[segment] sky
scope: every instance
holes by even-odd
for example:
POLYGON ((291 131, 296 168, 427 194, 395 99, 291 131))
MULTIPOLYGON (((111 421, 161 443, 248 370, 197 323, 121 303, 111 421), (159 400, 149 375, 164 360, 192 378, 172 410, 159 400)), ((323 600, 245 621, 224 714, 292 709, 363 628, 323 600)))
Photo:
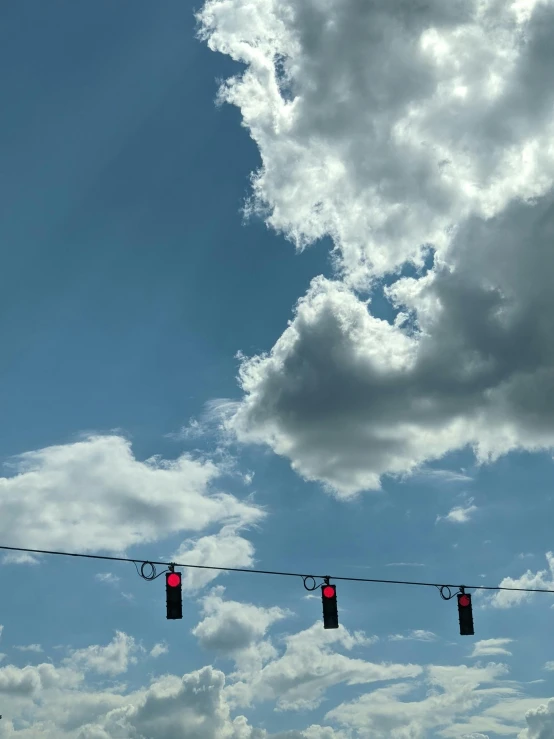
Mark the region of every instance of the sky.
POLYGON ((8 551, 0 552, 0 739, 554 739, 554 595, 472 589, 476 586, 554 589, 553 519, 554 377, 554 86, 554 0, 244 0, 89 2, 27 0, 0 6, 0 66, 2 73, 0 217, 0 546, 127 558, 154 563, 156 577, 149 581, 132 562, 8 551), (183 619, 166 620, 164 562, 294 573, 292 577, 183 567, 183 619), (445 601, 436 587, 337 580, 332 577, 421 582, 467 586, 473 598, 474 636, 460 636, 455 598, 445 601), (336 586, 340 627, 324 630, 319 585, 327 574, 336 586), (300 575, 318 576, 314 592, 307 590, 300 575))

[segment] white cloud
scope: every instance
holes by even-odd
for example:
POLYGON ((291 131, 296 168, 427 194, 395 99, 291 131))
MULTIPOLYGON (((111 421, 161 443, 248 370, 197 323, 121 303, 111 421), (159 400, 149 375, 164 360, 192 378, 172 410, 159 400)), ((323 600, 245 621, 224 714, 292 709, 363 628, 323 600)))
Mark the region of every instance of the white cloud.
POLYGON ((492 639, 477 641, 473 647, 473 651, 470 656, 475 657, 498 655, 506 655, 511 656, 512 653, 505 649, 505 646, 513 641, 512 639, 504 638, 494 638, 492 639))
POLYGON ((80 668, 111 676, 115 676, 126 672, 129 665, 137 662, 136 654, 139 648, 133 638, 117 630, 111 643, 104 647, 97 645, 90 646, 84 649, 73 650, 70 656, 64 659, 64 664, 75 669, 80 668))
MULTIPOLYGON (((345 732, 335 730, 330 727, 323 727, 319 725, 313 725, 303 731, 292 730, 270 735, 272 736, 267 735, 267 739, 351 739, 351 736, 346 734, 345 732)), ((265 735, 260 735, 260 739, 265 739, 265 735)))
POLYGON ((204 618, 192 631, 204 648, 213 650, 222 654, 228 654, 247 649, 261 640, 266 634, 270 626, 290 615, 287 611, 277 607, 265 608, 259 607, 249 604, 223 600, 225 589, 221 586, 214 589, 202 599, 202 610, 204 618))
POLYGON ((424 567, 425 565, 421 563, 414 563, 401 562, 397 563, 389 563, 384 566, 395 566, 414 567, 424 567))
POLYGON ((436 521, 443 520, 453 523, 465 523, 469 521, 473 513, 478 510, 476 506, 472 504, 473 498, 464 506, 453 507, 446 516, 442 516, 438 515, 436 521))
POLYGON ((0 693, 14 698, 28 698, 39 695, 41 691, 52 688, 63 689, 74 689, 83 682, 83 675, 78 671, 62 667, 58 668, 48 662, 35 666, 26 666, 20 669, 10 664, 0 668, 0 693))
POLYGON ((115 575, 112 573, 99 573, 94 576, 98 581, 106 583, 112 585, 117 585, 120 581, 120 577, 115 575))
POLYGON ((245 63, 248 69, 223 85, 219 99, 236 104, 260 151, 263 167, 253 180, 252 208, 302 248, 327 234, 333 239, 340 281, 315 278, 285 331, 268 354, 241 358, 240 384, 245 396, 238 403, 219 401, 212 407, 229 437, 244 443, 264 444, 290 460, 293 469, 305 479, 321 481, 329 491, 343 497, 380 487, 382 475, 406 476, 453 451, 470 445, 481 465, 515 449, 542 450, 554 447, 550 386, 554 372, 554 295, 551 289, 554 260, 550 249, 554 172, 554 88, 548 85, 554 54, 550 41, 554 28, 554 4, 530 1, 527 15, 514 10, 522 4, 492 0, 470 3, 361 3, 350 0, 262 0, 253 7, 242 0, 208 0, 199 16, 202 37, 210 47, 245 63), (370 302, 353 291, 386 274, 394 280, 385 294, 401 313, 393 325, 372 316, 370 302), (410 262, 422 267, 422 254, 430 244, 435 251, 434 267, 424 278, 398 278, 399 267, 410 262))
POLYGON ((413 630, 405 635, 397 634, 389 636, 389 640, 394 641, 414 640, 419 641, 434 641, 438 638, 436 636, 433 632, 422 630, 413 630))
POLYGON ((198 438, 205 435, 205 430, 201 423, 196 418, 191 418, 188 425, 181 428, 179 432, 167 434, 166 436, 176 441, 198 438))
MULTIPOLYGON (((2 730, 25 739, 40 735, 41 739, 133 739, 139 736, 162 739, 186 735, 187 739, 355 739, 370 736, 379 739, 427 739, 434 729, 451 739, 473 734, 497 733, 511 736, 524 727, 524 713, 532 709, 527 726, 538 725, 534 716, 541 699, 522 697, 519 684, 503 679, 508 670, 502 665, 468 668, 464 666, 371 665, 358 658, 349 659, 335 652, 337 648, 358 651, 372 641, 361 634, 350 634, 341 628, 338 633, 325 633, 318 624, 308 630, 287 637, 283 657, 274 657, 261 674, 250 674, 253 704, 272 699, 278 709, 293 709, 321 703, 325 690, 338 683, 357 685, 382 678, 392 683, 333 708, 318 724, 273 734, 251 725, 244 715, 235 714, 233 688, 247 677, 243 674, 232 675, 230 684, 222 672, 210 666, 181 675, 166 674, 149 678, 148 684, 131 690, 124 684, 102 681, 102 687, 89 681, 91 663, 100 674, 114 677, 120 671, 106 668, 106 661, 121 665, 125 661, 106 654, 107 647, 92 646, 75 652, 60 668, 50 663, 19 669, 12 665, 0 668, 0 692, 9 699, 3 711, 2 730), (409 700, 410 691, 426 688, 424 698, 409 700), (274 669, 263 675, 272 664, 274 669)), ((217 589, 204 600, 213 599, 212 612, 220 611, 222 589, 217 589)), ((119 634, 119 644, 136 644, 131 635, 119 634)), ((521 734, 526 739, 546 739, 549 734, 521 734)), ((259 614, 249 613, 250 622, 258 623, 259 614)), ((256 634, 266 633, 259 627, 256 634)), ((146 650, 139 650, 145 658, 146 650)))
POLYGON ((518 735, 518 739, 551 739, 554 735, 554 698, 527 712, 525 717, 527 724, 527 728, 518 735))
POLYGON ((453 470, 441 469, 427 469, 421 469, 410 478, 414 481, 422 480, 427 483, 431 483, 441 486, 445 484, 464 483, 472 482, 472 477, 463 472, 457 472, 453 470))
POLYGON ((550 671, 554 671, 554 661, 550 661, 546 662, 543 669, 550 671))
POLYGON ((364 737, 370 736, 374 739, 402 739, 408 736, 414 739, 424 739, 440 728, 441 735, 447 737, 459 737, 466 733, 490 730, 489 727, 504 729, 501 733, 507 733, 505 723, 503 727, 494 718, 481 715, 474 721, 479 725, 475 728, 467 721, 473 713, 486 702, 511 696, 517 692, 516 688, 503 686, 499 678, 506 674, 505 666, 492 663, 485 667, 447 666, 429 666, 422 677, 428 690, 425 699, 410 701, 408 697, 412 691, 422 686, 422 681, 418 680, 413 683, 398 683, 378 689, 351 702, 341 704, 327 713, 325 718, 339 723, 364 737))
MULTIPOLYGON (((218 534, 206 536, 196 539, 190 539, 182 543, 179 548, 172 556, 172 560, 183 564, 204 566, 242 568, 250 568, 254 563, 254 548, 248 540, 238 534, 236 526, 224 526, 218 534)), ((182 579, 182 586, 184 591, 194 592, 202 588, 222 574, 220 570, 185 568, 182 579)))
POLYGON ((553 124, 549 116, 554 94, 543 87, 552 59, 548 30, 552 22, 552 9, 549 3, 533 2, 534 14, 516 17, 512 3, 485 2, 451 5, 434 0, 424 4, 382 4, 329 0, 323 5, 313 0, 261 0, 254 6, 241 0, 208 0, 198 15, 201 37, 212 48, 248 65, 245 73, 229 79, 220 89, 219 99, 239 106, 246 127, 259 147, 263 165, 252 181, 254 197, 247 210, 262 214, 270 226, 288 236, 300 249, 328 234, 334 239, 341 262, 353 284, 363 282, 370 265, 375 274, 390 272, 409 259, 417 260, 423 244, 434 243, 443 249, 448 243, 447 227, 474 212, 489 218, 503 208, 512 196, 531 197, 544 193, 553 179, 554 155, 548 146, 553 124), (524 32, 529 42, 519 43, 524 32))
POLYGON ((161 655, 168 653, 168 648, 166 644, 156 643, 150 652, 150 656, 153 658, 156 658, 161 655))
POLYGON ((198 531, 215 524, 247 525, 260 521, 265 514, 252 503, 243 503, 232 495, 210 491, 210 487, 220 473, 213 462, 196 460, 185 454, 175 460, 170 461, 155 457, 143 462, 134 459, 129 441, 119 436, 90 436, 83 441, 20 454, 11 465, 16 475, 0 479, 0 539, 8 545, 34 548, 86 551, 108 550, 118 553, 135 544, 155 541, 181 531, 198 531), (26 523, 25 528, 18 525, 23 519, 26 523))
POLYGON ((15 646, 14 648, 20 651, 27 652, 31 652, 40 653, 44 651, 40 645, 38 644, 29 644, 31 645, 21 646, 15 646))
POLYGON ((28 553, 20 552, 8 552, 4 555, 2 560, 4 564, 25 564, 36 565, 40 563, 38 558, 28 553))
MULTIPOLYGON (((500 700, 495 701, 485 709, 482 713, 464 717, 464 723, 453 726, 443 732, 444 736, 458 739, 460 730, 463 725, 463 730, 469 733, 483 731, 504 735, 514 736, 523 726, 526 712, 536 707, 541 698, 524 698, 510 696, 509 690, 500 696, 500 700)), ((507 684, 513 686, 519 685, 508 679, 507 684)))
POLYGON ((150 739, 169 739, 182 736, 188 739, 349 739, 344 732, 315 724, 303 730, 269 734, 266 730, 252 727, 243 715, 232 716, 230 707, 225 697, 225 675, 210 666, 179 676, 169 674, 150 678, 150 684, 132 691, 120 685, 99 689, 86 683, 83 674, 72 667, 57 668, 49 663, 35 667, 16 668, 12 666, 0 668, 0 692, 10 700, 3 709, 2 731, 27 739, 40 735, 41 739, 134 739, 139 736, 146 736, 150 739))
MULTIPOLYGON (((65 691, 51 690, 41 693, 47 700, 36 702, 30 710, 27 703, 26 716, 32 716, 31 727, 35 725, 42 739, 131 739, 137 736, 146 736, 156 739, 184 736, 191 739, 264 739, 266 732, 256 733, 242 715, 232 720, 229 708, 223 697, 224 674, 210 667, 178 677, 170 675, 154 678, 149 686, 123 695, 108 691, 80 690, 65 691)), ((39 669, 47 666, 42 665, 33 672, 18 671, 18 676, 14 675, 12 694, 16 686, 15 678, 24 675, 28 678, 27 694, 31 697, 41 691, 39 669)), ((4 711, 3 722, 6 729, 18 713, 12 705, 11 710, 4 711)), ((0 686, 2 683, 2 670, 0 670, 0 686)))
POLYGON ((258 665, 253 669, 239 669, 233 675, 235 682, 225 690, 231 704, 240 706, 251 705, 252 701, 276 701, 277 708, 283 710, 299 710, 315 708, 320 705, 327 689, 338 684, 357 685, 416 676, 421 673, 422 668, 412 664, 371 663, 362 659, 349 657, 337 652, 337 647, 351 651, 354 647, 370 646, 375 640, 359 632, 350 633, 341 626, 336 631, 325 630, 320 622, 302 632, 284 637, 285 651, 280 657, 275 658, 260 669, 258 665))
MULTIPOLYGON (((510 577, 506 577, 499 583, 499 587, 514 588, 526 588, 554 590, 554 556, 551 552, 547 552, 546 557, 548 564, 549 570, 544 570, 534 573, 528 570, 520 577, 515 579, 510 577)), ((533 593, 523 592, 512 592, 508 591, 499 591, 492 596, 489 602, 493 607, 500 608, 508 608, 519 604, 530 599, 533 593)))

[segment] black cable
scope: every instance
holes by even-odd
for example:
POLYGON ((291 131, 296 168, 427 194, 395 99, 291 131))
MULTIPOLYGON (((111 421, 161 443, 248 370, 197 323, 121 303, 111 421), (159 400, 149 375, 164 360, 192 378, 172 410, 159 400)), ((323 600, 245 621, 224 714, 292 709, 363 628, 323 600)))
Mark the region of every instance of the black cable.
MULTIPOLYGON (((86 554, 12 547, 0 545, 0 549, 16 551, 77 557, 137 563, 150 563, 150 560, 86 554)), ((289 576, 305 578, 304 574, 288 572, 258 570, 254 569, 210 566, 163 562, 155 562, 161 565, 189 568, 204 569, 234 572, 242 572, 271 575, 289 576)), ((379 583, 399 584, 438 587, 459 587, 458 585, 408 581, 398 581, 377 579, 315 575, 310 577, 316 577, 324 580, 329 579, 340 581, 349 581, 379 583)), ((464 585, 465 588, 473 589, 496 590, 527 592, 539 592, 554 593, 554 590, 545 589, 511 588, 496 586, 481 586, 464 585)))

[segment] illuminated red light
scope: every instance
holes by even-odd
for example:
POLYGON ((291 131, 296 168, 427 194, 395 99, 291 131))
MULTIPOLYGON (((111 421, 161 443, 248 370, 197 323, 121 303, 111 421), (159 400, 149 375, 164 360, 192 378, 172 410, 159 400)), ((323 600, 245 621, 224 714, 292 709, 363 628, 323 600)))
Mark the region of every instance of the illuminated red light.
POLYGON ((470 597, 464 594, 459 599, 459 605, 463 607, 466 607, 470 605, 470 597))
POLYGON ((323 596, 327 598, 331 598, 334 597, 335 593, 335 589, 333 587, 329 586, 325 586, 323 589, 323 596))
POLYGON ((167 579, 167 584, 171 587, 178 587, 181 583, 181 577, 179 574, 175 573, 170 573, 167 579))

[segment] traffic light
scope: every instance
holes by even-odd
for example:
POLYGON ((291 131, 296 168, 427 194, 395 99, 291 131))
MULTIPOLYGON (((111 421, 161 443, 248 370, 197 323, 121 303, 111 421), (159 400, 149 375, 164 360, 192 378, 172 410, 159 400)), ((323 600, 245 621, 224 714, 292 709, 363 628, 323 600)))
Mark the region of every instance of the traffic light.
POLYGON ((167 614, 167 619, 182 619, 182 589, 181 574, 174 572, 166 572, 166 592, 167 614))
POLYGON ((336 586, 328 584, 321 585, 322 595, 324 629, 334 629, 338 628, 338 615, 336 591, 336 586))
POLYGON ((460 635, 474 635, 474 629, 472 612, 471 595, 464 593, 457 593, 460 631, 460 635))

